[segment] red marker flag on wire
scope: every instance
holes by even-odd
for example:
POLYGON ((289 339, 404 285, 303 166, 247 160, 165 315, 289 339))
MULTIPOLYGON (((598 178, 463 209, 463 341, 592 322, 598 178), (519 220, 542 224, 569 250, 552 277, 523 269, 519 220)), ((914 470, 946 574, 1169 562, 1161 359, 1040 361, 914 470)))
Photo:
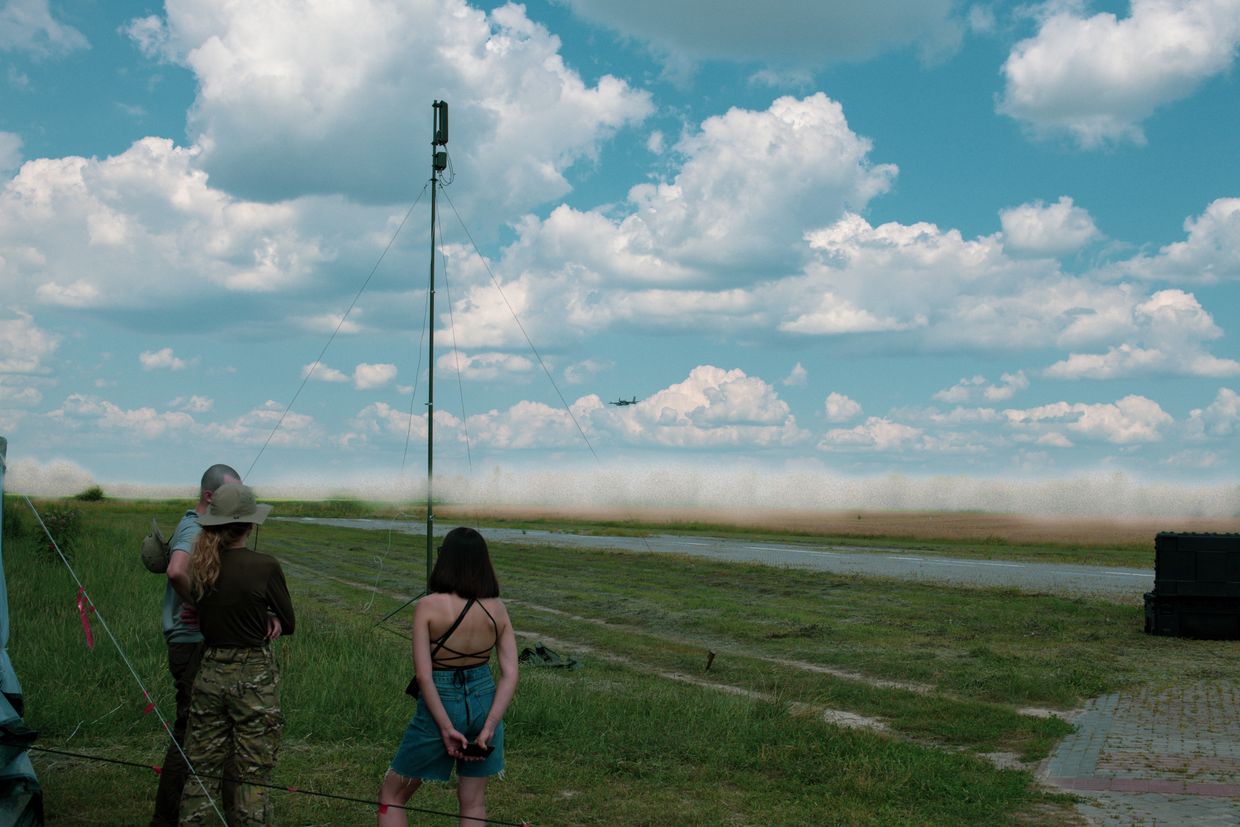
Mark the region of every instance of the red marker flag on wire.
POLYGON ((88 611, 93 614, 95 612, 95 608, 90 602, 85 592, 84 587, 79 587, 76 603, 80 618, 82 623, 86 644, 88 648, 93 650, 94 644, 94 639, 88 617, 88 611))

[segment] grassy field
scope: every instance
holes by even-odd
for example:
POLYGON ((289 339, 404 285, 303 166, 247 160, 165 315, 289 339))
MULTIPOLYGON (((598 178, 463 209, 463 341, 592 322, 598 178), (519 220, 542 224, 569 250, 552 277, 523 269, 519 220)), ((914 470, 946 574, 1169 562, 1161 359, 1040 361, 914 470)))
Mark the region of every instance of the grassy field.
MULTIPOLYGON (((1132 684, 1240 675, 1240 645, 1151 638, 1141 632, 1141 607, 1007 591, 953 588, 669 557, 496 544, 492 549, 521 645, 541 641, 582 663, 577 671, 526 669, 508 717, 508 772, 490 788, 491 817, 540 825, 613 824, 1061 824, 1072 822, 1071 801, 1038 788, 1031 769, 1071 727, 1045 710, 1070 711, 1088 698, 1132 684)), ((419 591, 425 563, 410 537, 276 522, 262 528, 259 547, 283 560, 299 615, 298 634, 279 642, 287 726, 276 781, 283 785, 370 798, 412 710, 402 690, 410 674, 405 610, 383 628, 375 622, 419 591)), ((76 588, 63 565, 41 546, 25 503, 6 497, 5 559, 13 624, 10 652, 26 693, 26 716, 45 746, 148 763, 160 761, 165 744, 131 676, 105 639, 87 651, 75 604, 76 588)), ((153 515, 170 529, 184 504, 71 503, 82 516, 68 543, 74 566, 165 714, 173 711, 158 620, 163 580, 142 570, 135 549, 153 515)), ((51 824, 137 824, 148 818, 156 782, 151 772, 35 753, 51 824)), ((281 824, 361 824, 374 819, 367 806, 276 793, 281 824)), ((357 503, 280 506, 281 513, 370 513, 357 503)), ((452 789, 439 786, 418 793, 414 806, 452 811, 452 789)), ((581 519, 576 530, 595 530, 605 521, 581 519)), ((425 815, 413 823, 453 823, 425 815)))

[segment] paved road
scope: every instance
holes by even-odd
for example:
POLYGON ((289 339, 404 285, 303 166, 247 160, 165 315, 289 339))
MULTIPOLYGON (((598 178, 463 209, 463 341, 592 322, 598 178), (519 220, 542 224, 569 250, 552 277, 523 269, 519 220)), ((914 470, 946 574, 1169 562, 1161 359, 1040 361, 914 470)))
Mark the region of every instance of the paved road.
MULTIPOLYGON (((1017 588, 1042 593, 1100 595, 1139 602, 1143 593, 1153 589, 1152 570, 1045 563, 1007 562, 923 556, 906 549, 863 547, 841 545, 759 542, 738 539, 657 535, 642 537, 593 536, 534 530, 486 528, 484 534, 493 541, 580 548, 615 549, 645 553, 671 553, 723 560, 812 569, 843 574, 857 574, 959 584, 1017 588)), ((425 535, 425 524, 404 521, 322 518, 282 518, 298 522, 425 535)))

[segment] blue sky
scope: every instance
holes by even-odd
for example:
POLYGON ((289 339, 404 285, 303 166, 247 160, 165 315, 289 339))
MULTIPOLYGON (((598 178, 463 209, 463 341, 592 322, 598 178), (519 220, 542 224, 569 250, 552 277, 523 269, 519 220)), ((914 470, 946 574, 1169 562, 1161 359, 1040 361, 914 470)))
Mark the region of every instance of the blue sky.
POLYGON ((1099 509, 1208 501, 1211 514, 1240 510, 1235 464, 1240 413, 1240 171, 1234 144, 1240 121, 1240 0, 988 4, 925 0, 838 4, 565 0, 501 6, 448 0, 76 2, 3 0, 0 22, 0 430, 9 440, 12 487, 183 485, 214 460, 233 463, 261 487, 392 494, 423 484, 426 391, 424 339, 431 101, 450 101, 453 180, 444 188, 436 344, 436 464, 452 497, 531 496, 727 504, 740 495, 772 506, 853 507, 878 490, 889 507, 1013 507, 1012 498, 984 491, 1068 491, 1046 507, 1079 507, 1081 480, 1096 480, 1099 509), (273 428, 418 194, 422 198, 278 430, 273 428), (508 311, 512 307, 551 379, 508 311))

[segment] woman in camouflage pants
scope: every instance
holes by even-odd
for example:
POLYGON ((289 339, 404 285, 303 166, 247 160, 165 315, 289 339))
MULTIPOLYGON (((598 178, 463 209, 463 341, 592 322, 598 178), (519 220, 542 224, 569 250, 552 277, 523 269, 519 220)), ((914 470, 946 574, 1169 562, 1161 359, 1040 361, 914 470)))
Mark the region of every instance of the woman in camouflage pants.
POLYGON ((279 674, 270 641, 281 634, 292 634, 296 620, 281 567, 275 558, 249 549, 245 544, 254 526, 263 523, 272 506, 257 504, 252 490, 241 484, 228 484, 217 489, 206 514, 199 519, 202 530, 195 543, 191 564, 195 608, 204 640, 204 655, 194 683, 186 745, 191 766, 200 778, 186 782, 181 809, 181 824, 219 823, 216 808, 222 801, 220 775, 230 765, 239 777, 235 805, 225 814, 229 825, 265 825, 273 823, 266 788, 254 785, 268 783, 276 758, 283 722, 279 701, 279 674))

